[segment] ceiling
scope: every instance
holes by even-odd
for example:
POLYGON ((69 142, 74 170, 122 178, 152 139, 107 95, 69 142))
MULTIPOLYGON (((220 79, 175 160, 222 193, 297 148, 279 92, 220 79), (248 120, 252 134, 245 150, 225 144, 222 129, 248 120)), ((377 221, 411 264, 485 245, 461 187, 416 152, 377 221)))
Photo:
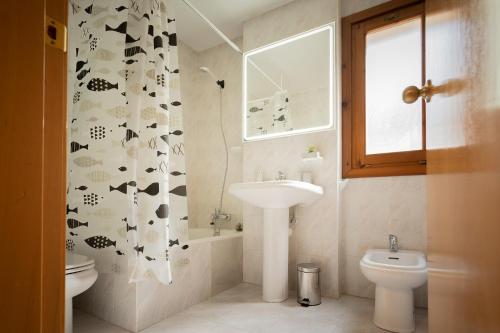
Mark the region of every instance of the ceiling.
MULTIPOLYGON (((189 0, 190 3, 200 11, 222 31, 231 39, 242 36, 244 22, 283 5, 293 1, 294 0, 189 0)), ((170 4, 174 7, 176 18, 177 27, 177 32, 179 39, 193 49, 198 52, 202 51, 220 44, 224 41, 195 13, 181 0, 169 0, 170 4)))

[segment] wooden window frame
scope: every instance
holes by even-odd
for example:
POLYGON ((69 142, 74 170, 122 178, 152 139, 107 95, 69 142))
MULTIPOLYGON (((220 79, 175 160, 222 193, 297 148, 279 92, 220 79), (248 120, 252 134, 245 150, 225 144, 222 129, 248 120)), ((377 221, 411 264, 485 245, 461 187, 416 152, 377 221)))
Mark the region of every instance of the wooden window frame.
POLYGON ((365 62, 366 32, 368 25, 371 30, 388 24, 388 17, 391 24, 409 19, 418 15, 422 16, 422 85, 425 79, 425 6, 423 0, 394 0, 352 15, 342 19, 342 174, 343 178, 412 175, 426 174, 425 104, 423 100, 415 103, 422 103, 422 149, 417 151, 398 152, 366 155, 365 118, 365 62), (356 31, 363 28, 362 32, 356 31))

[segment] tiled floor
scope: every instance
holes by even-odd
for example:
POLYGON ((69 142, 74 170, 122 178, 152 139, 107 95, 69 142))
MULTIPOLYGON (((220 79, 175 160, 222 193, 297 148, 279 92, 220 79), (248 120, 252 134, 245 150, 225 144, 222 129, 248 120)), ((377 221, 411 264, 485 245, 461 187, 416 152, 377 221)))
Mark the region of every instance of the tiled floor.
POLYGON ((77 309, 74 309, 73 326, 73 333, 129 333, 129 332, 121 328, 108 323, 109 322, 104 321, 77 309))
MULTIPOLYGON (((141 332, 144 333, 249 333, 264 332, 285 333, 289 332, 340 333, 378 333, 387 332, 374 326, 371 321, 373 310, 373 301, 366 299, 349 296, 344 296, 339 300, 325 298, 320 306, 304 308, 298 305, 292 295, 288 300, 282 303, 266 303, 262 301, 260 287, 248 284, 241 284, 236 287, 222 293, 205 302, 198 304, 141 332)), ((75 311, 75 333, 126 333, 126 331, 81 312, 75 311)), ((421 308, 416 310, 416 333, 427 333, 427 312, 421 308)))

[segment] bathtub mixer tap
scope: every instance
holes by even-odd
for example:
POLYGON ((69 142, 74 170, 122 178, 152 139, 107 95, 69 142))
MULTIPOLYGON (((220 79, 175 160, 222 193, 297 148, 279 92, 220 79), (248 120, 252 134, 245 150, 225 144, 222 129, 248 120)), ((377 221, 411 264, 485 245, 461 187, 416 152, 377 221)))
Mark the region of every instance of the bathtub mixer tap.
POLYGON ((216 208, 214 212, 211 216, 211 221, 210 225, 214 225, 214 236, 219 236, 220 234, 220 222, 229 222, 231 219, 231 214, 226 213, 224 212, 220 209, 216 208))

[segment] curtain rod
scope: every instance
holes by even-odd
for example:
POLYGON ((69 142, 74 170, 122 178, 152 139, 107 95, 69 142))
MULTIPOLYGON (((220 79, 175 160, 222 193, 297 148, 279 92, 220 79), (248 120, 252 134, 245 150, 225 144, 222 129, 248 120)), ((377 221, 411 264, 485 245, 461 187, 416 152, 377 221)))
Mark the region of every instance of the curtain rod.
POLYGON ((263 75, 265 79, 266 79, 280 91, 283 91, 283 87, 275 82, 270 76, 266 73, 252 60, 248 57, 248 63, 252 65, 255 69, 263 75))
MULTIPOLYGON (((205 16, 195 7, 187 0, 181 0, 192 10, 201 18, 228 44, 237 52, 240 54, 243 54, 242 50, 232 41, 220 30, 205 16)), ((259 71, 266 79, 280 91, 282 91, 283 87, 275 82, 272 78, 251 60, 249 58, 249 63, 253 65, 255 69, 259 71)))
POLYGON ((206 17, 196 8, 187 0, 181 0, 190 8, 201 18, 213 29, 216 33, 238 53, 243 54, 243 53, 239 47, 232 41, 221 31, 206 17))

